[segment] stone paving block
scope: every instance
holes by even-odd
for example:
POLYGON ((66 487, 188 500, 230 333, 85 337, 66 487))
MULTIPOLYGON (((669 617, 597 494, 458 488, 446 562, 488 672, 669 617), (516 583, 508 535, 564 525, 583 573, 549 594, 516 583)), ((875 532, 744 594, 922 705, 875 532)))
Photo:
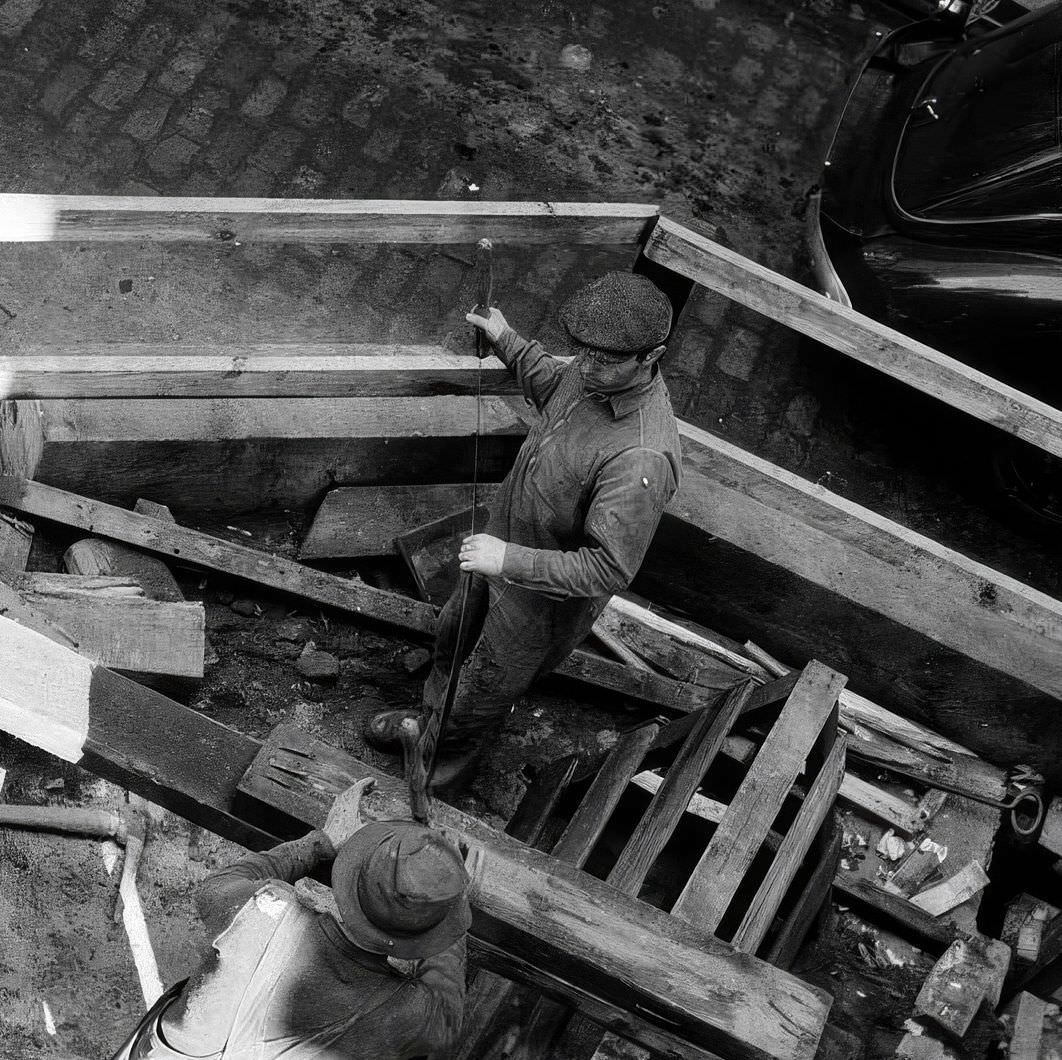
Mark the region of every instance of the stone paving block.
POLYGON ((138 97, 135 108, 123 125, 123 131, 138 141, 145 142, 157 138, 165 123, 173 103, 170 97, 151 89, 147 89, 138 97))
POLYGON ((303 87, 292 101, 288 111, 289 118, 294 124, 304 128, 316 128, 332 120, 335 109, 335 90, 329 82, 318 81, 303 87))
POLYGON ((203 144, 208 139, 213 128, 218 113, 227 109, 229 102, 229 94, 224 90, 205 85, 190 100, 178 106, 173 107, 165 130, 167 134, 178 133, 203 144))
POLYGON ((135 22, 143 13, 145 9, 147 0, 114 0, 112 7, 113 14, 118 18, 130 23, 135 22))
POLYGON ((146 69, 126 63, 117 63, 107 70, 100 82, 90 95, 93 101, 106 109, 114 111, 119 110, 137 94, 146 82, 148 74, 146 69))
POLYGON ((172 25, 164 21, 156 21, 147 25, 130 45, 129 53, 140 64, 150 69, 156 68, 162 63, 173 43, 176 34, 172 25))
POLYGON ((117 18, 110 15, 78 50, 78 56, 95 65, 105 65, 116 53, 129 34, 129 25, 117 18))
POLYGON ((115 192, 117 182, 126 176, 134 166, 139 157, 139 147, 127 138, 118 136, 114 136, 101 140, 87 169, 87 174, 92 180, 96 189, 102 194, 111 194, 115 192))
POLYGON ((42 5, 43 0, 6 0, 0 7, 0 36, 11 37, 19 35, 35 15, 42 5))
POLYGON ((282 194, 287 197, 306 198, 321 197, 322 193, 328 182, 328 178, 322 173, 307 165, 300 165, 283 185, 282 194))
POLYGON ((163 140, 145 155, 145 160, 152 171, 160 176, 172 178, 184 173, 200 149, 199 145, 179 135, 173 135, 163 140))
POLYGON ((201 51, 191 46, 180 48, 165 66, 156 81, 157 86, 162 90, 178 96, 190 90, 195 81, 208 64, 208 56, 201 51))
POLYGON ((73 113, 64 124, 62 135, 56 139, 55 151, 61 156, 84 166, 90 164, 97 154, 97 143, 105 135, 113 117, 109 113, 100 109, 90 102, 86 102, 73 113))
POLYGON ((29 25, 12 48, 9 60, 10 65, 21 72, 51 79, 56 75, 58 65, 62 60, 61 55, 64 43, 44 20, 35 20, 29 25))
POLYGON ((57 121, 62 120, 63 115, 78 96, 95 78, 95 73, 82 64, 75 62, 67 62, 60 70, 58 75, 44 90, 41 95, 39 105, 42 112, 57 121))
POLYGON ((295 155, 303 139, 303 133, 291 128, 283 127, 272 130, 248 158, 248 163, 256 168, 275 175, 280 174, 291 166, 295 155))
POLYGON ((245 100, 240 109, 240 113, 249 118, 261 120, 270 117, 275 111, 287 94, 287 85, 277 77, 270 75, 266 75, 258 81, 251 93, 245 100))
POLYGON ((260 130, 239 119, 232 118, 225 121, 212 135, 208 146, 202 156, 202 163, 223 177, 233 172, 250 150, 261 134, 260 130))
POLYGON ((225 186, 225 194, 238 196, 253 197, 270 197, 277 180, 275 175, 248 163, 225 186))
POLYGON ((749 382, 755 370, 756 363, 762 344, 762 337, 748 329, 740 327, 734 327, 728 330, 721 350, 715 362, 715 368, 733 378, 749 382))

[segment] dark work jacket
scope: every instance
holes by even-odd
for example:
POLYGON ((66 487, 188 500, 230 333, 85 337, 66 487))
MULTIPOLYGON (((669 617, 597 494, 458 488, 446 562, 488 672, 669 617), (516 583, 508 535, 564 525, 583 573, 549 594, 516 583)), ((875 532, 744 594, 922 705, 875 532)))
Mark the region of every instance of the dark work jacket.
POLYGON ((609 596, 627 588, 641 564, 664 509, 678 488, 681 474, 681 452, 677 424, 663 377, 656 371, 645 385, 605 397, 585 394, 580 373, 581 355, 566 363, 549 355, 537 341, 526 341, 509 328, 493 346, 519 382, 525 398, 540 412, 492 506, 487 532, 507 542, 502 577, 557 598, 599 598, 600 607, 609 596))
MULTIPOLYGON (((402 1060, 424 1056, 446 1056, 458 1035, 464 1001, 465 943, 463 938, 448 950, 419 962, 412 973, 404 976, 385 959, 352 945, 331 915, 302 908, 291 884, 312 872, 331 845, 320 831, 262 853, 248 854, 206 880, 198 896, 200 913, 214 940, 214 954, 199 969, 161 1020, 166 1045, 188 1057, 218 1057, 235 1026, 240 1043, 247 1040, 250 1026, 257 1060, 293 1057, 326 1060, 402 1060), (259 988, 264 950, 282 918, 294 929, 271 962, 275 965, 266 989, 259 988), (244 999, 247 983, 253 983, 251 1001, 244 999)), ((246 1053, 230 1040, 230 1047, 242 1059, 246 1053)))

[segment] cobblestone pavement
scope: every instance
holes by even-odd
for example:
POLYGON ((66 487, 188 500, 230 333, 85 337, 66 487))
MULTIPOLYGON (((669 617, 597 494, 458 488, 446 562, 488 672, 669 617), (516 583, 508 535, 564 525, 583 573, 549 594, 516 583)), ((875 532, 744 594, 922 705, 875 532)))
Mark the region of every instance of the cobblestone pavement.
MULTIPOLYGON (((883 8, 841 0, 616 0, 608 4, 390 0, 360 4, 312 0, 0 0, 0 191, 131 194, 652 201, 676 219, 716 233, 736 249, 789 275, 803 276, 802 215, 845 80, 863 47, 895 19, 883 8)), ((437 341, 457 332, 471 292, 462 253, 423 247, 168 246, 145 244, 2 248, 0 290, 0 341, 138 338, 154 341, 347 340, 437 341)), ((956 456, 934 464, 918 431, 932 416, 821 350, 721 298, 706 296, 693 309, 715 338, 679 344, 664 365, 680 415, 860 502, 1055 592, 1060 582, 1055 558, 983 513, 956 456)), ((556 300, 602 267, 629 263, 629 255, 550 248, 532 252, 498 250, 498 299, 522 331, 550 336, 556 300)), ((137 1005, 132 978, 112 985, 107 1001, 68 992, 52 1036, 36 998, 18 997, 18 1046, 0 1042, 0 1054, 13 1058, 105 1055, 91 1028, 96 1004, 137 1005)), ((81 949, 42 957, 41 978, 89 976, 92 956, 81 949)), ((12 955, 5 953, 0 1000, 7 996, 12 955)))

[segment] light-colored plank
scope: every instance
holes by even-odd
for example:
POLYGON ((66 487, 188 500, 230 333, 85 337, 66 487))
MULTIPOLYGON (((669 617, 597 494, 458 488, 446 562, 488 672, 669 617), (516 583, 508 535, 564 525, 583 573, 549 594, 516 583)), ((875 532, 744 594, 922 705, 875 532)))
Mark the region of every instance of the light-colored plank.
POLYGON ((718 927, 735 892, 764 840, 783 800, 802 768, 835 704, 846 679, 818 662, 809 663, 746 775, 671 913, 712 933, 718 927))
MULTIPOLYGON (((300 558, 304 560, 349 558, 395 554, 395 538, 431 521, 472 507, 472 483, 442 484, 345 487, 330 491, 320 505, 300 549, 300 558)), ((479 483, 476 497, 479 503, 490 503, 498 489, 496 483, 479 483)))
MULTIPOLYGON (((118 399, 61 400, 42 402, 44 447, 57 442, 179 441, 206 442, 222 439, 409 438, 432 440, 450 436, 473 437, 476 427, 476 397, 472 396, 384 398, 262 398, 186 400, 161 398, 148 403, 118 399)), ((524 433, 531 417, 522 398, 486 395, 481 404, 483 434, 524 433)))
POLYGON ((884 821, 893 828, 909 836, 920 830, 922 823, 919 814, 919 806, 911 804, 899 797, 874 785, 851 773, 846 773, 841 784, 839 795, 842 800, 860 809, 875 818, 884 821))
POLYGON ((23 347, 18 354, 0 356, 0 399, 136 398, 345 397, 401 397, 475 393, 481 385, 486 393, 516 393, 514 378, 496 357, 482 361, 435 346, 353 345, 190 347, 138 344, 70 346, 56 353, 55 347, 23 347))
POLYGON ((755 952, 764 938, 791 884, 836 800, 838 789, 844 774, 846 740, 841 734, 836 741, 777 850, 764 880, 757 891, 731 941, 733 945, 747 952, 755 952))
POLYGON ((977 894, 988 884, 989 879, 980 863, 972 859, 958 871, 940 884, 925 890, 910 899, 912 904, 933 916, 940 916, 977 894))
POLYGON ((898 380, 1005 431, 1057 457, 1062 457, 1062 412, 959 361, 766 268, 666 218, 660 219, 645 249, 647 258, 792 328, 898 380))
POLYGON ((1052 854, 1062 858, 1062 796, 1056 796, 1049 804, 1045 812, 1043 827, 1038 841, 1039 845, 1052 854))
POLYGON ((1054 696, 1062 698, 1062 602, 688 424, 680 424, 684 461, 683 485, 669 507, 671 513, 820 586, 1054 696))
POLYGON ((1008 1056, 1009 1060, 1039 1060, 1041 1043, 1043 1038, 1044 1020, 1047 1013, 1048 1002, 1028 992, 1022 992, 1019 996, 1018 1006, 1009 1045, 1008 1056))
POLYGON ((10 513, 0 510, 0 569, 9 570, 21 570, 25 569, 31 551, 34 531, 32 525, 10 513))
POLYGON ((205 612, 201 603, 159 601, 147 598, 139 584, 129 579, 49 574, 21 574, 13 585, 22 601, 74 640, 78 653, 102 665, 131 672, 186 677, 203 677, 205 612))
POLYGON ((612 596, 606 605, 604 614, 627 621, 664 635, 687 647, 711 656, 728 664, 732 667, 761 681, 766 681, 767 675, 760 665, 746 657, 669 619, 664 615, 641 606, 622 596, 612 596))
MULTIPOLYGON (((715 823, 721 821, 727 809, 727 805, 719 801, 695 792, 691 797, 685 811, 704 820, 715 823)), ((642 771, 632 777, 630 783, 643 790, 655 795, 663 784, 664 778, 657 773, 650 771, 642 771)))
POLYGON ((549 244, 624 244, 640 242, 659 213, 656 206, 624 203, 492 202, 414 200, 354 200, 40 195, 0 193, 0 242, 165 241, 335 243, 475 243, 486 236, 498 243, 549 244))
POLYGON ((931 1020, 958 1039, 964 1036, 982 1003, 986 1001, 994 1008, 999 1000, 1010 957, 1010 950, 1004 943, 981 936, 971 936, 954 942, 935 964, 917 996, 914 1008, 915 1014, 931 1020))

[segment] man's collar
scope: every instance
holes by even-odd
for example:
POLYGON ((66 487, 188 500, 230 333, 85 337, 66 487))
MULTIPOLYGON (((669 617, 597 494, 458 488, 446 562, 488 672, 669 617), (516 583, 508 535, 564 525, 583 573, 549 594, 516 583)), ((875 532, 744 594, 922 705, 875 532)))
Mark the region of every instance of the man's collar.
POLYGON ((592 395, 597 401, 606 402, 610 405, 614 419, 623 418, 643 405, 648 396, 659 383, 660 377, 659 372, 654 365, 654 369, 648 380, 616 393, 607 395, 592 395))

